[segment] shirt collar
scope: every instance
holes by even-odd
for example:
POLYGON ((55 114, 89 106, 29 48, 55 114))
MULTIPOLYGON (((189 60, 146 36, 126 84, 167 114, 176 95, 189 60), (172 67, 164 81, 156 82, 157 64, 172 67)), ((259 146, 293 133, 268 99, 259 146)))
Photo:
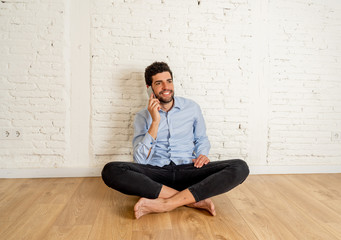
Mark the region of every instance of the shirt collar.
POLYGON ((175 97, 174 98, 174 103, 173 108, 177 108, 181 110, 183 106, 182 105, 182 104, 179 98, 175 97))
MULTIPOLYGON (((176 108, 180 110, 182 109, 183 105, 180 99, 176 97, 175 96, 173 100, 174 102, 173 107, 168 111, 171 111, 176 108)), ((159 111, 165 112, 161 109, 159 111)))

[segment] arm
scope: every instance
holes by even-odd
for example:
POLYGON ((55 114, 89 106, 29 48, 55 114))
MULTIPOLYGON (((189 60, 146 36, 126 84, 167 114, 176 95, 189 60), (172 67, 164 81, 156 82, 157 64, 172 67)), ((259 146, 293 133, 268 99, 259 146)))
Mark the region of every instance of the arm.
POLYGON ((203 118, 201 110, 199 106, 197 106, 196 117, 196 119, 194 123, 194 127, 193 131, 194 135, 194 142, 195 146, 194 151, 196 155, 197 159, 193 159, 194 165, 196 167, 200 168, 204 165, 205 165, 209 162, 210 162, 209 158, 207 157, 209 153, 210 147, 210 143, 206 134, 206 128, 204 118, 203 118))
POLYGON ((134 160, 139 163, 147 164, 150 159, 153 147, 156 142, 157 134, 160 121, 160 116, 159 112, 158 112, 160 108, 159 103, 159 99, 153 98, 153 94, 151 94, 148 105, 148 110, 152 118, 152 122, 148 129, 148 122, 146 118, 139 114, 137 114, 135 119, 134 126, 133 153, 134 160))

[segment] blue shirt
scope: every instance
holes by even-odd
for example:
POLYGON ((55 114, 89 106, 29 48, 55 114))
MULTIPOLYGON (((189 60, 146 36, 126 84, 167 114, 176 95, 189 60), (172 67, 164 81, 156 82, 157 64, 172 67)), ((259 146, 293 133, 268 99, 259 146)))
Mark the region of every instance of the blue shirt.
POLYGON ((191 100, 180 97, 174 97, 174 104, 171 110, 167 112, 160 110, 159 112, 161 117, 156 140, 148 133, 152 120, 150 113, 146 108, 136 114, 134 125, 133 152, 134 161, 143 164, 148 164, 161 167, 169 164, 172 160, 176 165, 192 163, 192 159, 196 158, 201 154, 208 156, 210 145, 206 132, 205 124, 200 107, 198 104, 191 100), (148 156, 150 148, 151 150, 149 157, 148 156))

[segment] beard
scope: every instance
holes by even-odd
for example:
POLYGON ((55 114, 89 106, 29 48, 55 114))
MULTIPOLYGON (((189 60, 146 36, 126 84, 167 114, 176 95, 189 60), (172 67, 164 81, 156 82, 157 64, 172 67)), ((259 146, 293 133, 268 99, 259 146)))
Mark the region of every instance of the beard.
POLYGON ((174 91, 170 90, 166 90, 171 92, 170 93, 167 97, 164 97, 160 95, 164 92, 163 91, 161 92, 157 95, 156 94, 156 98, 162 103, 166 103, 164 104, 172 102, 174 98, 174 91))

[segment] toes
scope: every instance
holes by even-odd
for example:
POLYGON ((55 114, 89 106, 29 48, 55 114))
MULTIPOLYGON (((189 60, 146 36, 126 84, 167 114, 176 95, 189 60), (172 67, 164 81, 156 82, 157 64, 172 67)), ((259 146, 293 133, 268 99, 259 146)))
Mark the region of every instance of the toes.
POLYGON ((139 213, 137 212, 135 212, 135 218, 138 219, 141 217, 139 213))
POLYGON ((138 219, 143 215, 141 209, 137 208, 135 211, 135 218, 138 219))
POLYGON ((211 210, 211 214, 214 216, 216 216, 216 212, 214 208, 212 209, 211 210))

